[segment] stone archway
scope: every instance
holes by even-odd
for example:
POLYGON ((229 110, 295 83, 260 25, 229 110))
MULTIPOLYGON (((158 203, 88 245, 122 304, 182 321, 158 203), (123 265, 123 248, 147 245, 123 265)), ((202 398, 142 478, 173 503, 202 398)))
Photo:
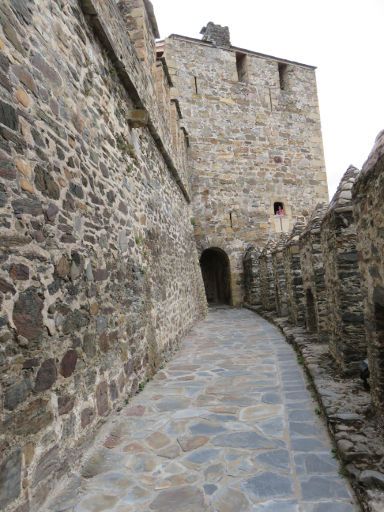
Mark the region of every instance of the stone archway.
POLYGON ((230 305, 232 302, 230 280, 230 265, 228 256, 224 251, 218 248, 210 248, 203 251, 200 260, 200 262, 207 300, 209 304, 225 304, 230 305))

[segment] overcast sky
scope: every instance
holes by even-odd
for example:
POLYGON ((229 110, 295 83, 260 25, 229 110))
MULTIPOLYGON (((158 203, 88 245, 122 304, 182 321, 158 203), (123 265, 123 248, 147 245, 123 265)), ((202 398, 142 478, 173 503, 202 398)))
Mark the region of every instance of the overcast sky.
POLYGON ((200 29, 209 21, 229 26, 233 45, 283 58, 318 66, 317 77, 328 180, 331 196, 335 190, 342 175, 351 163, 360 169, 373 145, 377 133, 384 128, 384 66, 383 59, 384 37, 384 0, 182 0, 152 0, 155 10, 162 38, 174 33, 200 38, 200 29))

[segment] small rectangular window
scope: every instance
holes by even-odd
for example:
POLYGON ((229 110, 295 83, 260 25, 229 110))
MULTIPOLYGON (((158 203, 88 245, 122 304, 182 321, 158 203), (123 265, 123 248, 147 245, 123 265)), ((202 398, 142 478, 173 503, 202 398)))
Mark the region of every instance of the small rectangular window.
POLYGON ((247 55, 242 53, 236 53, 236 63, 238 79, 239 82, 247 82, 248 78, 248 68, 247 55))
POLYGON ((286 90, 287 86, 287 71, 288 67, 287 64, 282 63, 278 63, 279 81, 281 91, 282 90, 286 90))

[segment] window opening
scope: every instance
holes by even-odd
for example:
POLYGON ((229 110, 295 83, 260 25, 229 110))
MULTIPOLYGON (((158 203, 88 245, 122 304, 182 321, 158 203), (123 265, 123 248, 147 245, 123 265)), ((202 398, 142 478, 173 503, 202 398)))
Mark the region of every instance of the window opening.
POLYGON ((284 203, 280 202, 275 202, 274 205, 274 214, 278 216, 285 216, 284 203))
POLYGON ((198 94, 198 87, 197 78, 198 77, 194 76, 194 83, 195 89, 195 93, 198 94))
POLYGON ((278 66, 279 77, 280 89, 282 90, 286 90, 287 84, 287 71, 288 67, 287 64, 281 63, 279 63, 278 66))
POLYGON ((232 229, 233 227, 232 213, 231 211, 229 215, 230 219, 230 225, 232 229))
POLYGON ((247 55, 242 53, 236 53, 236 63, 238 79, 239 82, 246 82, 248 77, 247 66, 247 55))

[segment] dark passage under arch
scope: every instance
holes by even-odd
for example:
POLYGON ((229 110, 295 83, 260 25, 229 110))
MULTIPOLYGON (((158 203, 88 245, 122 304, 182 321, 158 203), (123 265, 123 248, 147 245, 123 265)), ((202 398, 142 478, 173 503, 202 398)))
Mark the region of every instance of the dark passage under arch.
POLYGON ((204 251, 200 259, 200 263, 206 292, 207 300, 209 304, 231 304, 230 272, 230 268, 228 256, 223 250, 216 248, 211 248, 204 251))

